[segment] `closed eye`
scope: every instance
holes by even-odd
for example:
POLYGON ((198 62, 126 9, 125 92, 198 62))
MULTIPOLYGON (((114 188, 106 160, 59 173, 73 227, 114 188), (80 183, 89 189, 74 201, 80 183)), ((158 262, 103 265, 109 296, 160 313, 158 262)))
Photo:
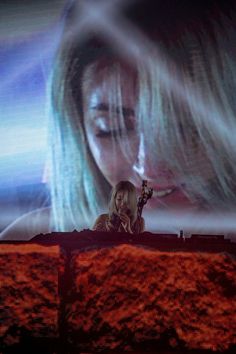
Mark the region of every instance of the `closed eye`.
POLYGON ((125 133, 129 132, 127 133, 134 131, 134 128, 127 128, 126 130, 118 129, 117 130, 113 129, 108 130, 104 130, 100 128, 101 129, 97 129, 96 133, 96 137, 101 138, 108 138, 115 137, 113 138, 122 137, 125 133))
POLYGON ((124 122, 126 127, 122 128, 120 127, 116 129, 112 126, 109 117, 103 116, 105 117, 98 117, 94 119, 94 124, 95 136, 99 138, 121 138, 127 134, 132 133, 135 129, 135 127, 134 120, 129 118, 125 118, 124 122))
POLYGON ((115 114, 119 114, 122 113, 122 114, 125 118, 136 115, 135 114, 134 109, 127 107, 122 106, 121 108, 119 107, 112 107, 110 108, 108 104, 104 103, 100 103, 90 108, 99 112, 107 112, 111 111, 117 113, 115 114))

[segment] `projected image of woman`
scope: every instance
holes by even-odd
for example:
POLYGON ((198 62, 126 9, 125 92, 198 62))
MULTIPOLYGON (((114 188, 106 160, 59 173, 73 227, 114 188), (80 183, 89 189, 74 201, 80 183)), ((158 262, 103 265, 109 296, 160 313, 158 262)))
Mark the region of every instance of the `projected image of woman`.
POLYGON ((236 147, 234 142, 236 105, 235 100, 236 81, 235 74, 235 8, 233 4, 207 0, 202 7, 198 1, 166 1, 142 0, 122 2, 83 2, 71 1, 65 13, 63 32, 51 79, 51 94, 52 110, 49 135, 50 155, 51 224, 53 230, 64 231, 91 227, 98 215, 106 209, 111 188, 121 180, 130 180, 139 192, 142 179, 146 179, 155 192, 147 207, 154 211, 168 211, 231 210, 235 205, 236 147))
POLYGON ((77 2, 69 9, 52 83, 52 98, 54 110, 54 120, 51 127, 52 151, 51 182, 53 218, 57 229, 64 230, 71 224, 77 226, 81 219, 89 222, 98 215, 102 205, 106 205, 110 188, 120 180, 128 179, 139 189, 142 179, 147 179, 155 191, 150 204, 150 208, 167 209, 229 209, 235 204, 235 145, 233 141, 235 126, 234 74, 235 64, 232 51, 235 32, 225 9, 213 9, 209 0, 203 10, 198 4, 187 5, 188 1, 172 2, 174 16, 168 6, 152 1, 144 2, 136 1, 131 8, 123 5, 124 22, 106 37, 103 32, 96 36, 94 28, 79 39, 80 33, 72 33, 80 19, 74 16, 77 2), (130 25, 130 35, 125 36, 123 31, 130 25), (137 45, 137 53, 132 49, 132 38, 137 45), (132 32, 133 28, 140 30, 142 35, 132 32))

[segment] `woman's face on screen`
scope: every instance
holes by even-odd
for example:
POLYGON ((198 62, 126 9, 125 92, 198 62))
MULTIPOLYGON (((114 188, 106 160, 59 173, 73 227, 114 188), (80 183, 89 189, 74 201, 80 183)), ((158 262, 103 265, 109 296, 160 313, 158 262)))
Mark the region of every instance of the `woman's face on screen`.
MULTIPOLYGON (((122 180, 128 180, 132 182, 139 192, 141 188, 142 179, 148 180, 148 185, 154 188, 153 198, 148 202, 148 206, 152 208, 188 208, 193 206, 187 196, 181 179, 171 166, 158 155, 158 140, 155 150, 147 148, 144 137, 137 129, 138 122, 135 111, 137 95, 135 74, 129 69, 124 67, 120 76, 120 91, 122 99, 122 109, 125 131, 122 131, 122 127, 117 127, 111 119, 111 110, 113 120, 119 113, 120 107, 114 103, 114 105, 109 104, 109 98, 113 89, 112 82, 106 79, 105 74, 94 75, 89 84, 84 84, 83 94, 84 96, 84 115, 85 129, 90 150, 96 162, 98 167, 108 182, 113 186, 122 180), (126 145, 129 147, 127 151, 126 145)), ((150 134, 156 133, 150 130, 150 134)))

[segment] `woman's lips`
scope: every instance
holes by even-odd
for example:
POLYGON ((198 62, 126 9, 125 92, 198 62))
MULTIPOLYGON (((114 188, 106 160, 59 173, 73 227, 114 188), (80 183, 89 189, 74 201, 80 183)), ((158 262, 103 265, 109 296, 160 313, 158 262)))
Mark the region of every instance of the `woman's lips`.
MULTIPOLYGON (((153 188, 153 192, 152 196, 147 202, 147 207, 150 208, 154 208, 162 206, 171 207, 175 207, 180 206, 185 207, 190 206, 191 203, 189 199, 183 191, 181 187, 171 186, 162 187, 158 186, 159 187, 148 185, 148 188, 153 188)), ((141 191, 139 191, 139 196, 141 193, 141 191)))
POLYGON ((176 191, 177 188, 172 186, 171 187, 159 188, 155 188, 154 186, 153 191, 153 195, 152 195, 155 199, 155 197, 159 198, 162 198, 167 196, 175 191, 176 191))
MULTIPOLYGON (((148 186, 148 189, 151 188, 153 189, 153 192, 152 197, 155 198, 163 198, 176 191, 180 189, 179 188, 175 186, 167 186, 163 187, 157 186, 148 186)), ((139 188, 139 192, 141 195, 141 191, 139 188)))

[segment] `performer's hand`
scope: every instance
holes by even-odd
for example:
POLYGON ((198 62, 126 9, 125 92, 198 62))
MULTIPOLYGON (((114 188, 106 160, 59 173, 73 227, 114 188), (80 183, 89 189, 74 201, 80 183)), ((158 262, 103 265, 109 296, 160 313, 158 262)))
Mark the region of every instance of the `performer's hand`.
POLYGON ((130 218, 127 214, 127 212, 125 212, 122 210, 120 210, 119 214, 121 221, 121 223, 126 232, 132 233, 131 227, 131 223, 130 218))

